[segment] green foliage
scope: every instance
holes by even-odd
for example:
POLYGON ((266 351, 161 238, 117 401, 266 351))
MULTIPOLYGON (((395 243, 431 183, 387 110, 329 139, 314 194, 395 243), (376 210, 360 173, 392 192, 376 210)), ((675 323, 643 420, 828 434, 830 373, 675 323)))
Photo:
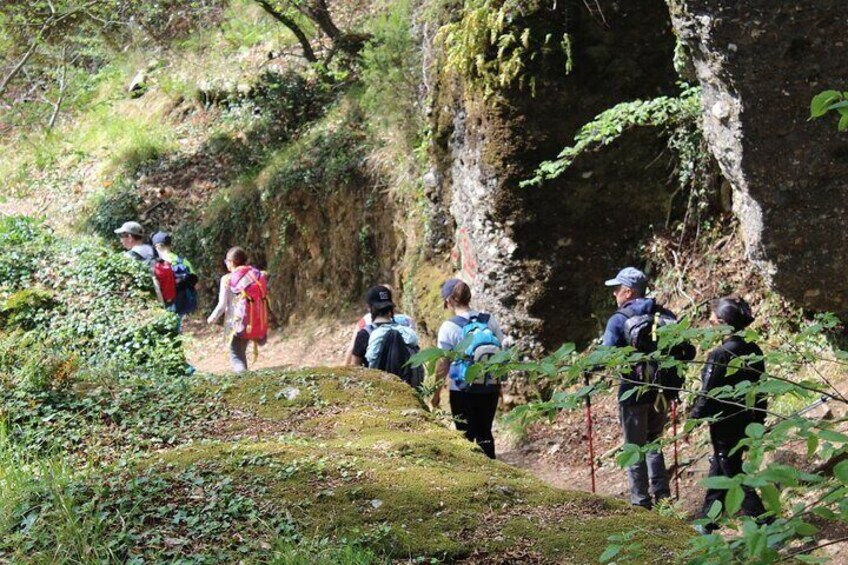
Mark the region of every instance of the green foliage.
POLYGON ((412 35, 410 24, 413 18, 412 0, 403 0, 391 3, 387 11, 379 15, 371 27, 372 38, 362 50, 360 79, 365 87, 361 98, 364 112, 378 121, 380 126, 403 132, 408 150, 416 147, 421 132, 424 127, 423 118, 418 102, 421 62, 420 49, 412 35))
POLYGON ((573 67, 571 57, 572 45, 570 36, 555 37, 551 34, 537 35, 525 21, 527 13, 542 9, 538 4, 532 2, 530 7, 517 0, 466 0, 460 20, 443 25, 437 35, 437 41, 443 44, 445 69, 464 77, 487 97, 497 92, 514 86, 520 89, 529 88, 531 95, 535 96, 536 74, 539 65, 545 57, 558 50, 567 57, 564 72, 569 73, 573 67))
POLYGON ((90 365, 123 363, 125 373, 139 367, 166 375, 177 375, 183 372, 185 362, 172 314, 155 307, 151 309, 152 291, 151 274, 146 267, 121 253, 106 250, 91 241, 59 240, 25 219, 8 219, 0 227, 0 238, 19 241, 10 259, 4 253, 0 271, 9 275, 0 280, 0 297, 7 296, 2 303, 6 324, 27 330, 42 342, 60 345, 62 349, 77 353, 90 365))
MULTIPOLYGON (((820 315, 804 324, 794 336, 766 354, 766 371, 755 384, 748 381, 703 392, 687 385, 679 393, 691 402, 699 395, 706 395, 719 403, 755 409, 759 398, 768 398, 768 425, 752 424, 746 428, 746 436, 737 447, 747 449, 742 474, 733 477, 711 477, 701 482, 703 487, 728 490, 724 506, 715 506, 702 524, 711 520, 737 530, 734 534, 693 537, 684 555, 687 563, 698 564, 736 562, 776 563, 790 556, 803 555, 815 549, 816 520, 842 524, 848 523, 848 506, 844 503, 848 490, 848 466, 842 461, 848 454, 848 434, 844 433, 845 416, 830 422, 809 420, 798 411, 786 411, 781 401, 787 397, 799 398, 804 406, 824 397, 828 402, 848 405, 848 400, 821 372, 822 363, 841 366, 848 353, 838 348, 828 355, 823 354, 827 336, 835 336, 842 330, 839 322, 833 315, 820 315), (743 486, 760 490, 772 523, 758 522, 753 517, 737 516, 744 497, 743 486), (771 456, 788 444, 807 445, 807 461, 794 464, 779 463, 771 456), (834 464, 832 474, 823 470, 822 461, 834 464)), ((505 373, 519 371, 531 377, 555 382, 558 389, 549 401, 532 402, 507 416, 510 421, 520 420, 524 425, 539 418, 552 417, 560 410, 581 408, 587 395, 604 394, 610 390, 610 383, 603 379, 589 386, 584 384, 584 374, 603 370, 615 376, 628 372, 636 364, 651 358, 662 365, 685 371, 688 363, 664 357, 660 353, 644 354, 631 349, 600 347, 579 355, 569 344, 550 356, 534 361, 518 361, 517 355, 511 354, 481 365, 481 370, 505 373)), ((693 328, 684 323, 664 327, 659 338, 661 347, 685 339, 697 344, 705 351, 717 345, 729 328, 693 328)), ((602 562, 622 562, 641 551, 640 545, 624 534, 611 537, 602 562)), ((618 465, 628 466, 642 459, 647 451, 669 443, 673 439, 667 438, 642 447, 626 444, 617 457, 618 465)), ((416 359, 420 362, 433 362, 440 357, 453 358, 454 354, 433 349, 422 352, 416 359)), ((738 369, 741 362, 757 359, 736 359, 728 368, 728 374, 738 369)), ((760 336, 753 329, 744 332, 746 339, 761 341, 760 336)), ((683 432, 690 433, 699 422, 688 421, 683 432)), ((636 388, 644 390, 658 385, 646 385, 636 388)))
POLYGON ((107 242, 111 242, 117 250, 118 243, 114 230, 125 222, 137 220, 140 216, 140 208, 142 204, 142 198, 132 183, 122 176, 118 181, 93 200, 92 206, 93 210, 87 217, 85 221, 85 228, 89 231, 100 236, 107 242))
POLYGON ((810 119, 820 118, 832 112, 839 114, 838 130, 841 132, 848 131, 848 91, 842 92, 834 90, 826 90, 813 97, 810 108, 811 114, 810 119))
MULTIPOLYGON (((700 88, 684 85, 681 94, 676 97, 663 96, 647 101, 639 100, 621 103, 599 114, 594 120, 583 126, 575 137, 574 144, 562 150, 556 160, 543 162, 536 171, 536 176, 521 184, 525 185, 537 185, 548 179, 554 179, 563 174, 577 157, 584 152, 596 150, 612 143, 629 130, 640 127, 650 127, 661 128, 671 134, 670 147, 678 151, 692 151, 692 142, 688 143, 672 134, 681 127, 688 129, 689 124, 696 123, 700 115, 700 88)), ((683 162, 693 162, 692 155, 683 154, 683 162)), ((685 171, 680 174, 687 175, 684 179, 693 173, 685 171)))
POLYGON ((49 321, 49 317, 53 315, 52 310, 58 304, 52 293, 43 289, 35 287, 16 292, 0 304, 0 329, 19 328, 25 330, 31 330, 38 326, 42 326, 49 321))
POLYGON ((11 442, 2 423, 0 423, 0 557, 9 557, 16 562, 71 562, 84 563, 117 561, 118 559, 102 541, 105 515, 90 512, 91 500, 88 492, 81 488, 79 478, 84 475, 59 458, 34 455, 29 448, 11 442))

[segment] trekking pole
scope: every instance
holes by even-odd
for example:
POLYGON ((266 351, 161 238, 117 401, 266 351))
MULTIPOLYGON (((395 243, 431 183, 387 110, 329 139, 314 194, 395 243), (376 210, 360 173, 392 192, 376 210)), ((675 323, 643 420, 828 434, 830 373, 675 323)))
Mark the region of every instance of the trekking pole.
MULTIPOLYGON (((591 485, 591 491, 594 495, 596 493, 595 472, 595 465, 593 439, 593 426, 591 408, 591 403, 589 391, 587 391, 585 403, 586 403, 587 434, 588 438, 591 485)), ((590 386, 588 372, 584 376, 584 381, 587 387, 590 386)))
POLYGON ((679 483, 679 470, 678 449, 677 426, 677 400, 672 400, 671 405, 672 427, 673 435, 674 439, 673 443, 674 463, 674 473, 675 495, 676 500, 680 500, 679 483))

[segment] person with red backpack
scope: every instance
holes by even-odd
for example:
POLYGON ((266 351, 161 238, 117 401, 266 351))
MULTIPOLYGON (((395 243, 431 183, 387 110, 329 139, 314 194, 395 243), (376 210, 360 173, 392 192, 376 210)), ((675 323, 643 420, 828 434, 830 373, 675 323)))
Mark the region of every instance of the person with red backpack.
POLYGON ((457 431, 462 431, 467 439, 477 444, 489 458, 495 459, 495 449, 492 427, 501 393, 501 382, 496 378, 482 371, 472 383, 464 378, 470 365, 492 356, 502 348, 505 337, 494 315, 480 312, 470 307, 471 291, 468 285, 460 279, 451 278, 441 286, 441 296, 444 302, 444 308, 453 310, 454 316, 441 324, 438 334, 438 348, 447 351, 453 351, 461 345, 466 358, 451 362, 446 358, 439 359, 436 369, 436 390, 432 398, 433 407, 439 407, 443 383, 448 380, 450 406, 457 431))
POLYGON ((166 308, 179 316, 178 332, 181 331, 183 317, 197 309, 197 296, 196 287, 198 278, 191 263, 185 258, 176 254, 172 249, 172 236, 168 233, 160 231, 152 236, 151 241, 160 260, 166 263, 173 277, 173 298, 166 303, 166 308))
POLYGON ((113 232, 120 236, 121 245, 125 250, 126 256, 142 263, 151 270, 154 288, 156 295, 166 308, 171 306, 176 298, 177 292, 176 279, 170 264, 159 257, 154 247, 146 240, 142 226, 138 222, 128 221, 113 232))
POLYGON ((247 349, 251 341, 255 347, 265 343, 268 330, 268 312, 267 279, 264 273, 247 262, 248 258, 246 252, 241 247, 233 247, 226 253, 225 264, 228 271, 220 280, 218 304, 207 320, 207 324, 214 324, 223 314, 225 318, 225 329, 228 340, 230 361, 234 372, 238 374, 248 370, 247 349))

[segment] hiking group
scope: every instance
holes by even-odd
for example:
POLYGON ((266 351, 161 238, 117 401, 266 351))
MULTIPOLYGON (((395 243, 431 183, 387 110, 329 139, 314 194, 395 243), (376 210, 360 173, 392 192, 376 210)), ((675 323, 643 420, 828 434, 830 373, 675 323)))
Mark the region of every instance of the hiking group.
MULTIPOLYGON (((235 373, 241 373, 248 368, 247 353, 250 342, 254 344, 255 355, 257 346, 265 343, 268 330, 268 303, 266 274, 248 263, 247 253, 241 247, 233 247, 225 254, 224 263, 227 272, 220 279, 217 305, 206 321, 213 325, 223 316, 231 366, 235 373)), ((142 263, 151 270, 153 286, 157 296, 166 309, 177 314, 176 332, 181 332, 183 317, 197 309, 197 274, 190 261, 172 251, 172 234, 160 231, 148 239, 141 224, 129 220, 113 232, 118 235, 127 256, 142 263)), ((188 365, 189 372, 193 372, 193 367, 188 365)))
MULTIPOLYGON (((432 406, 439 409, 445 385, 448 389, 448 402, 455 426, 489 458, 496 458, 492 427, 502 393, 502 381, 484 364, 504 348, 505 335, 494 315, 471 308, 472 290, 464 281, 453 277, 442 284, 440 291, 443 308, 451 313, 438 329, 437 346, 445 354, 436 361, 432 406)), ((709 392, 746 381, 756 383, 765 370, 761 348, 739 335, 755 319, 748 304, 740 298, 728 296, 712 302, 710 322, 726 332, 722 343, 708 354, 701 373, 701 389, 692 408, 690 418, 708 421, 712 449, 709 476, 733 477, 741 472, 745 448, 739 446, 749 423, 764 423, 767 407, 764 397, 757 397, 753 406, 717 398, 709 392), (733 371, 726 370, 736 358, 733 371)), ((617 375, 619 420, 624 442, 644 448, 644 456, 627 468, 631 504, 649 509, 672 494, 660 441, 671 413, 673 422, 684 380, 677 367, 669 367, 654 356, 634 364, 617 375)), ((424 390, 424 369, 409 362, 421 349, 413 318, 397 312, 391 286, 385 284, 372 287, 366 293, 367 312, 357 323, 345 357, 346 364, 382 370, 394 374, 415 389, 424 390)), ((211 325, 223 317, 232 369, 238 374, 248 369, 247 352, 251 341, 255 348, 266 341, 268 329, 268 281, 265 273, 249 263, 246 251, 233 246, 224 257, 225 274, 219 279, 217 304, 206 322, 211 325)), ((678 322, 675 314, 646 295, 648 278, 639 270, 629 266, 604 283, 612 292, 617 308, 607 321, 601 343, 610 348, 628 347, 650 356, 658 350, 657 328, 678 322)), ((166 308, 178 315, 177 332, 185 315, 197 309, 196 275, 191 263, 171 250, 172 236, 158 231, 148 241, 139 222, 126 222, 116 231, 128 256, 150 267, 156 293, 166 308)), ((755 489, 745 486, 741 511, 762 521, 770 520, 755 489)), ((660 353, 678 361, 692 361, 696 349, 684 340, 660 353)), ((726 490, 707 489, 701 515, 707 517, 716 502, 723 503, 726 490)), ((593 492, 594 488, 594 455, 592 449, 590 396, 586 397, 593 492)), ((707 534, 719 527, 711 521, 700 529, 707 534)))
MULTIPOLYGON (((442 306, 453 314, 440 324, 437 340, 438 349, 452 354, 437 359, 432 406, 439 408, 445 384, 449 391, 449 404, 455 427, 492 459, 496 458, 492 427, 501 394, 501 381, 489 372, 471 369, 475 364, 490 358, 502 349, 505 337, 494 315, 471 308, 471 289, 462 279, 448 279, 441 287, 442 306)), ((739 297, 724 297, 713 302, 710 323, 726 331, 721 345, 709 352, 701 374, 702 388, 691 410, 691 418, 709 421, 712 454, 709 475, 732 477, 741 472, 745 448, 737 448, 748 424, 765 421, 766 399, 758 397, 754 406, 717 399, 709 393, 718 387, 734 386, 744 381, 756 383, 765 370, 761 349, 738 334, 755 319, 748 304, 739 297), (742 360, 735 372, 726 371, 734 357, 742 360)), ((676 367, 666 367, 654 357, 635 364, 617 376, 619 417, 624 443, 644 447, 651 444, 639 461, 627 468, 631 504, 649 509, 671 495, 669 476, 659 441, 664 433, 670 410, 675 420, 680 391, 684 389, 684 377, 676 367)), ((419 350, 419 340, 412 318, 396 312, 391 286, 382 285, 370 288, 365 297, 369 311, 358 323, 346 356, 347 364, 367 366, 393 373, 417 389, 425 379, 420 367, 413 369, 407 361, 419 350)), ((657 328, 678 322, 674 313, 646 296, 648 279, 642 271, 629 266, 604 283, 611 288, 617 308, 608 320, 600 342, 610 348, 630 347, 638 353, 653 354, 658 348, 657 328)), ((762 502, 754 490, 745 486, 741 512, 768 522, 762 502)), ((680 362, 693 360, 697 351, 684 340, 661 353, 680 362)), ((707 516, 716 501, 724 503, 725 490, 708 489, 701 514, 707 516)), ((710 532, 718 527, 711 521, 701 531, 710 532)))

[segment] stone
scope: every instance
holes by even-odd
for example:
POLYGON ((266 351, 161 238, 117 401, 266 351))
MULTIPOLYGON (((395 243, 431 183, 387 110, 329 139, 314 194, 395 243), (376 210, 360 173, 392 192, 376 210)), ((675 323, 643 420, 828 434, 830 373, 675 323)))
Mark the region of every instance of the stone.
POLYGON ((733 209, 741 224, 748 257, 771 288, 796 303, 811 310, 847 313, 841 297, 848 292, 848 248, 843 234, 848 233, 848 136, 837 132, 835 119, 808 120, 810 99, 820 91, 848 85, 848 49, 844 44, 846 21, 844 0, 794 3, 765 0, 675 0, 670 3, 674 28, 691 53, 703 94, 705 138, 732 188, 733 209), (804 249, 798 249, 795 242, 803 236, 804 249))
POLYGON ((134 98, 142 96, 147 88, 147 73, 143 70, 139 70, 134 77, 127 88, 127 92, 134 98))

